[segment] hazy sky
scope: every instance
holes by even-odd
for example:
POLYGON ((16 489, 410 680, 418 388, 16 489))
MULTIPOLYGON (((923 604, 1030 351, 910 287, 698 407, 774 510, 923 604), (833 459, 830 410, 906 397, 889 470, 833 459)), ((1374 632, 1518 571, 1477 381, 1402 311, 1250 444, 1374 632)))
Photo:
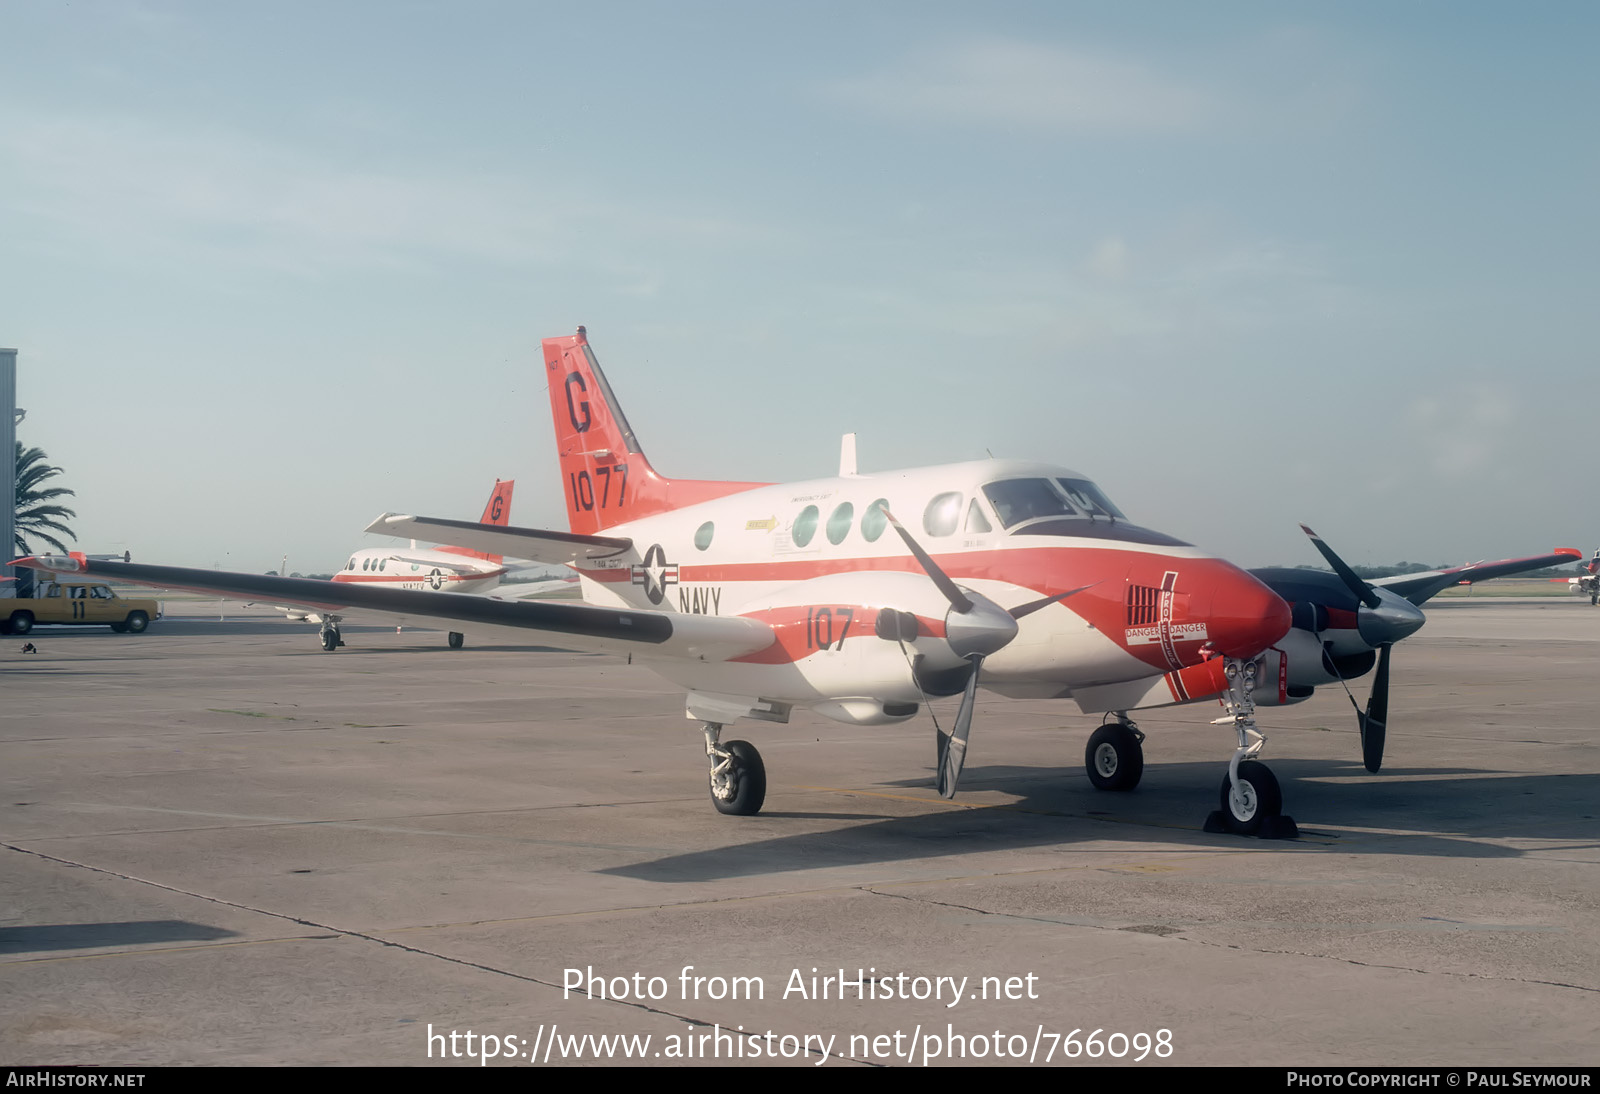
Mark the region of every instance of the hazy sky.
POLYGON ((1248 564, 1318 562, 1295 525, 1306 520, 1354 562, 1459 561, 1600 544, 1592 453, 1600 242, 1600 4, 1576 3, 928 3, 142 2, 0 3, 0 345, 19 348, 20 439, 45 449, 77 492, 79 547, 179 565, 332 570, 352 548, 393 542, 359 532, 382 510, 474 519, 497 476, 517 478, 514 523, 565 528, 538 343, 583 324, 656 469, 670 476, 786 480, 834 474, 840 433, 857 431, 863 471, 999 455, 1051 460, 1092 476, 1132 518, 1248 564))

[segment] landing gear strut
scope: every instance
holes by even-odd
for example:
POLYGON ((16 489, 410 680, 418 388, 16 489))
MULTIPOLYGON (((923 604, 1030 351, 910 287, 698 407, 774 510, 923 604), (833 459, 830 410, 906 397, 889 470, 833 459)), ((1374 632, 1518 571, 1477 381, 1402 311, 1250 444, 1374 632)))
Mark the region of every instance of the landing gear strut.
POLYGON ((1253 692, 1260 667, 1260 661, 1226 658, 1224 669, 1229 687, 1222 697, 1228 715, 1213 724, 1233 723, 1238 736, 1238 743, 1221 786, 1220 809, 1210 814, 1205 825, 1205 831, 1285 839, 1298 837, 1298 829, 1292 817, 1282 815, 1282 795, 1276 779, 1269 768, 1255 759, 1267 740, 1255 727, 1253 692))
POLYGON ((748 742, 740 740, 731 741, 724 745, 719 744, 720 733, 723 727, 718 723, 706 722, 701 725, 706 738, 706 751, 712 765, 710 773, 710 795, 715 808, 723 814, 748 816, 758 813, 765 800, 766 778, 763 761, 757 749, 748 742))
POLYGON ((1144 764, 1142 750, 1144 735, 1124 713, 1117 712, 1117 721, 1103 725, 1090 736, 1085 753, 1085 767, 1091 784, 1098 790, 1122 791, 1131 790, 1140 782, 1144 764))
POLYGON ((322 646, 325 651, 332 652, 344 645, 337 625, 331 622, 324 622, 320 634, 322 646))

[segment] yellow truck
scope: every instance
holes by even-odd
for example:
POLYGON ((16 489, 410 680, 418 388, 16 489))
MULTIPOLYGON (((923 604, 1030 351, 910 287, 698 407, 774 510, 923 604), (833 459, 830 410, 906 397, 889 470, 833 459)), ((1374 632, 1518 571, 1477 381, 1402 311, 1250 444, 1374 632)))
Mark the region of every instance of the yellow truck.
POLYGON ((110 586, 99 581, 41 581, 31 597, 0 598, 0 632, 13 635, 27 634, 35 625, 50 624, 83 625, 106 625, 117 633, 141 633, 162 613, 156 600, 118 597, 110 586))

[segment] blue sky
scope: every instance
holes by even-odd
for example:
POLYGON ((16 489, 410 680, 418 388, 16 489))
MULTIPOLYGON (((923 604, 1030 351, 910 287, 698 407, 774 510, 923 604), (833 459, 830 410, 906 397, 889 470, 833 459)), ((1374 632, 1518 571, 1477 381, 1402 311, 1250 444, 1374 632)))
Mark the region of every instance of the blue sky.
POLYGON ((27 3, 0 4, 0 344, 19 348, 20 439, 45 448, 77 493, 79 546, 180 565, 331 570, 351 548, 388 542, 359 531, 382 510, 475 518, 495 477, 516 477, 515 523, 565 527, 537 343, 583 324, 657 470, 682 477, 788 480, 834 473, 840 433, 857 431, 863 471, 998 455, 1045 459, 1088 473, 1135 519, 1251 565, 1318 561, 1295 527, 1308 521, 1353 562, 1460 561, 1600 544, 1587 486, 1596 328, 1600 7, 1591 4, 995 3, 27 3))

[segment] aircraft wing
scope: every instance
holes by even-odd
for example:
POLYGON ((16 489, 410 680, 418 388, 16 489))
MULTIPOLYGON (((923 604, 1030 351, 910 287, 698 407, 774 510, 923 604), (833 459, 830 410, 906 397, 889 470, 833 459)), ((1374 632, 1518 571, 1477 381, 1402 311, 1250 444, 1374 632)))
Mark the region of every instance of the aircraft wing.
POLYGON ((634 545, 630 538, 589 535, 529 528, 489 526, 476 522, 395 514, 380 515, 364 531, 463 547, 479 551, 552 564, 567 564, 578 560, 608 557, 628 550, 634 545))
POLYGON ((466 594, 384 588, 365 584, 93 560, 74 556, 33 556, 12 561, 11 565, 54 573, 90 574, 106 580, 197 592, 239 600, 298 607, 358 619, 416 625, 459 623, 497 640, 597 652, 629 653, 644 657, 724 660, 766 649, 775 639, 771 626, 753 619, 612 608, 569 602, 507 600, 466 594))
POLYGON ((1445 569, 1373 580, 1370 584, 1389 589, 1414 604, 1419 606, 1444 589, 1457 584, 1470 584, 1489 579, 1570 563, 1582 557, 1582 553, 1575 548, 1556 548, 1552 554, 1534 557, 1484 562, 1445 569))

